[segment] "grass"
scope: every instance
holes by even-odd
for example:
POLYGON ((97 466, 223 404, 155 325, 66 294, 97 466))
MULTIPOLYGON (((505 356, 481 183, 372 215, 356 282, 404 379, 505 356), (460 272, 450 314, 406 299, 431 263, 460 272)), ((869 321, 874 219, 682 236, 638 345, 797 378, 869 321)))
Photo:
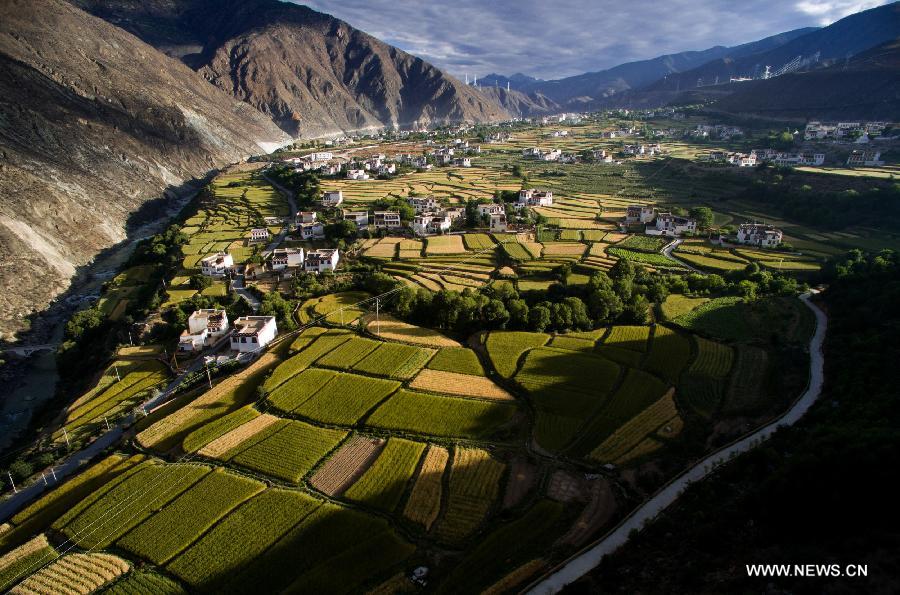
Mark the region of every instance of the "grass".
POLYGON ((390 438, 378 458, 359 480, 344 493, 346 498, 390 513, 396 509, 425 449, 425 444, 397 438, 390 438))
POLYGON ((232 510, 265 488, 264 483, 218 470, 203 478, 200 482, 149 518, 117 542, 118 546, 159 566, 163 565, 190 545, 232 510))
POLYGON ((236 464, 274 478, 293 483, 298 483, 300 479, 310 471, 316 463, 337 446, 346 435, 343 431, 313 426, 299 421, 289 421, 279 430, 233 457, 231 461, 236 464))
POLYGON ((439 350, 429 362, 426 367, 430 369, 479 376, 485 376, 485 372, 479 359, 473 350, 465 348, 444 348, 439 350))
POLYGON ((371 409, 400 386, 399 382, 346 373, 337 373, 333 378, 302 403, 293 409, 293 413, 321 423, 350 426, 354 424, 371 409))
POLYGON ((254 563, 254 559, 270 548, 278 539, 319 507, 320 501, 300 492, 278 489, 269 489, 254 497, 232 512, 184 552, 167 564, 165 568, 194 588, 215 591, 223 588, 233 580, 236 571, 254 563))
POLYGON ((485 345, 492 365, 501 376, 508 378, 512 377, 517 370, 519 359, 529 349, 545 345, 549 339, 549 334, 509 331, 494 331, 489 334, 485 345))
POLYGON ((353 370, 360 372, 404 380, 412 377, 424 366, 435 352, 431 349, 387 342, 382 342, 379 347, 353 366, 353 370))
POLYGON ((665 326, 656 325, 649 355, 646 359, 644 364, 646 369, 657 373, 672 384, 676 383, 681 372, 687 365, 691 357, 691 345, 688 338, 665 326))
POLYGON ((673 321, 680 316, 687 314, 710 300, 709 298, 701 297, 692 297, 679 294, 669 294, 659 307, 663 320, 668 321, 673 321))
POLYGON ((448 499, 446 511, 437 528, 438 537, 444 541, 455 543, 465 538, 481 524, 498 496, 501 477, 506 466, 495 460, 486 450, 458 446, 454 450, 454 456, 450 474, 448 499))
POLYGON ((649 338, 651 330, 649 326, 640 326, 616 325, 611 328, 611 331, 602 345, 643 352, 647 351, 649 338))
POLYGON ((430 445, 404 510, 405 517, 429 530, 438 516, 440 511, 443 488, 443 476, 449 457, 448 449, 435 445, 430 445))
POLYGON ((515 406, 495 401, 481 401, 400 390, 377 409, 367 420, 367 425, 392 430, 398 430, 421 435, 477 439, 487 438, 496 432, 498 428, 509 421, 515 411, 515 406))

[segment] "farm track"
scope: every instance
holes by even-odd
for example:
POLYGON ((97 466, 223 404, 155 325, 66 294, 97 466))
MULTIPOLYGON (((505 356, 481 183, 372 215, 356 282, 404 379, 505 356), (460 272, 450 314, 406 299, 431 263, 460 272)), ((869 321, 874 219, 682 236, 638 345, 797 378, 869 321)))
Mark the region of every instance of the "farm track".
POLYGON ((778 418, 738 440, 705 457, 671 481, 624 519, 614 528, 600 539, 555 567, 547 574, 528 586, 524 591, 533 594, 557 593, 599 565, 603 558, 628 542, 631 532, 640 530, 673 503, 691 484, 701 480, 735 456, 751 450, 766 440, 781 427, 793 425, 800 420, 820 396, 824 379, 824 359, 822 348, 827 327, 827 316, 822 310, 810 303, 811 292, 799 297, 814 314, 816 319, 816 329, 809 343, 810 363, 809 381, 806 389, 787 411, 778 418))

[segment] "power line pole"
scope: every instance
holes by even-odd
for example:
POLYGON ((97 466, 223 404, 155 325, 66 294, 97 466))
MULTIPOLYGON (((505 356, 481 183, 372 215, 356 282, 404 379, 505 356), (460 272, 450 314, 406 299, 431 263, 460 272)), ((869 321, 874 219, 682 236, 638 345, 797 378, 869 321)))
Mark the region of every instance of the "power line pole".
POLYGON ((117 365, 113 365, 116 373, 118 383, 119 381, 120 383, 121 379, 118 369, 117 365))
POLYGON ((16 495, 18 492, 18 491, 12 477, 10 472, 8 470, 8 476, 14 492, 16 495))
POLYGON ((380 336, 380 301, 378 297, 376 297, 376 334, 380 336))
POLYGON ((206 371, 208 379, 209 387, 211 389, 213 388, 211 380, 211 375, 210 370, 208 364, 206 366, 206 371))
POLYGON ((63 429, 64 436, 67 444, 67 448, 71 448, 69 439, 68 434, 65 427, 61 428, 63 429))

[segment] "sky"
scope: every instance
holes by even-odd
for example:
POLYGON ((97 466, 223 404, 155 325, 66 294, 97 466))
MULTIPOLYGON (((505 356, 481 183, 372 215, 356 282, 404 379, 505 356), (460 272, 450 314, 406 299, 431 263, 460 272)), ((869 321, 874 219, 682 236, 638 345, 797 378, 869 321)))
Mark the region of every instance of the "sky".
POLYGON ((353 26, 436 65, 459 78, 521 72, 538 78, 553 79, 608 68, 619 64, 687 50, 699 50, 718 45, 734 46, 797 28, 827 25, 849 14, 888 3, 887 0, 755 0, 747 3, 728 0, 664 0, 639 6, 612 0, 424 0, 291 0, 342 19, 353 26))

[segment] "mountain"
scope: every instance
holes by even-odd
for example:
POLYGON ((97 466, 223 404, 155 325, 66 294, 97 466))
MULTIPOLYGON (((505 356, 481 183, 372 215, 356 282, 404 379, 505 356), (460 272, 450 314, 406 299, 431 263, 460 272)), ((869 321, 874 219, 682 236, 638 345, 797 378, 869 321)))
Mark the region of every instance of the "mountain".
POLYGON ((804 120, 808 118, 829 119, 871 119, 894 121, 900 120, 900 40, 894 40, 857 55, 845 62, 808 72, 792 73, 766 80, 757 80, 727 85, 732 92, 714 103, 713 109, 725 112, 777 118, 804 120))
POLYGON ((648 85, 670 74, 692 69, 716 59, 740 57, 777 47, 806 34, 815 29, 805 28, 774 35, 761 40, 733 47, 717 46, 700 51, 690 51, 664 55, 651 59, 626 63, 609 69, 550 81, 521 81, 511 84, 512 88, 525 92, 537 92, 565 107, 576 109, 588 109, 592 104, 628 90, 648 85))
POLYGON ((317 136, 350 131, 425 124, 440 124, 464 121, 477 122, 502 119, 509 116, 497 103, 421 59, 386 44, 336 18, 296 4, 274 0, 152 0, 144 3, 131 0, 73 0, 90 12, 129 31, 158 48, 182 59, 214 85, 270 116, 284 130, 294 136, 317 136))
POLYGON ((508 83, 511 90, 521 90, 529 85, 544 82, 543 80, 520 73, 516 73, 507 77, 508 76, 492 73, 479 79, 479 84, 484 87, 493 86, 507 87, 508 83))
POLYGON ((5 289, 0 300, 0 336, 6 338, 25 327, 24 314, 41 309, 68 286, 77 268, 88 263, 100 251, 124 239, 129 216, 146 203, 214 169, 272 149, 290 139, 262 113, 216 88, 178 60, 172 59, 126 32, 61 0, 5 0, 0 6, 0 281, 5 289))
POLYGON ((662 91, 683 90, 698 86, 698 81, 705 85, 714 84, 716 80, 726 82, 732 77, 760 76, 768 65, 774 72, 799 57, 805 69, 813 68, 839 61, 894 39, 900 36, 900 1, 847 16, 826 27, 807 33, 771 49, 735 56, 726 56, 708 62, 695 68, 669 76, 664 80, 649 86, 646 90, 655 92, 662 91))
POLYGON ((530 115, 559 113, 562 109, 559 104, 539 93, 533 91, 528 93, 511 89, 507 90, 506 86, 479 86, 479 90, 482 94, 496 102, 506 111, 513 115, 525 116, 530 115))

